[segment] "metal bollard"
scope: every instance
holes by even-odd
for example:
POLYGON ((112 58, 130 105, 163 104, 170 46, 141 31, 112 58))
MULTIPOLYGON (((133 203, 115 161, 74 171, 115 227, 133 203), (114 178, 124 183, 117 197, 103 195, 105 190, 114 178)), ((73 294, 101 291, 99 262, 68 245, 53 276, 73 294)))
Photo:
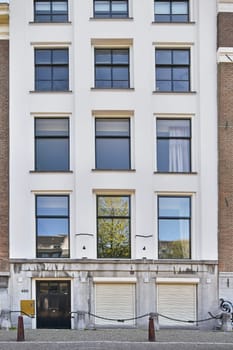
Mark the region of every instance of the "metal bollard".
POLYGON ((152 342, 155 342, 156 341, 155 336, 154 317, 155 319, 156 315, 155 313, 150 313, 149 316, 149 321, 148 336, 148 340, 152 342))
POLYGON ((23 341, 25 340, 24 333, 24 325, 23 318, 22 316, 18 316, 18 321, 17 336, 17 341, 23 341))

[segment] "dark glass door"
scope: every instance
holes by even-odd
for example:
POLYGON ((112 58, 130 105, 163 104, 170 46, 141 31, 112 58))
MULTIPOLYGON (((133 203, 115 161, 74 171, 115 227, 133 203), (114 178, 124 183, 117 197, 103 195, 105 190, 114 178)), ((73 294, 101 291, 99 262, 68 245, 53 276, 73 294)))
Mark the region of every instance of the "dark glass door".
POLYGON ((37 328, 62 329, 71 329, 71 323, 70 310, 71 312, 70 303, 70 281, 37 281, 37 287, 36 285, 37 293, 37 328))

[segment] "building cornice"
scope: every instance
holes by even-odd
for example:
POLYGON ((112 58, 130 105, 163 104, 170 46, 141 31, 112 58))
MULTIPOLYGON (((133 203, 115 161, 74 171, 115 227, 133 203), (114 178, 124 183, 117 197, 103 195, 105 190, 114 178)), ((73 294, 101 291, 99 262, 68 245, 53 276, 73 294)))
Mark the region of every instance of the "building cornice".
POLYGON ((218 0, 218 12, 233 12, 233 0, 218 0))
POLYGON ((7 3, 0 3, 0 40, 9 39, 9 4, 7 3))

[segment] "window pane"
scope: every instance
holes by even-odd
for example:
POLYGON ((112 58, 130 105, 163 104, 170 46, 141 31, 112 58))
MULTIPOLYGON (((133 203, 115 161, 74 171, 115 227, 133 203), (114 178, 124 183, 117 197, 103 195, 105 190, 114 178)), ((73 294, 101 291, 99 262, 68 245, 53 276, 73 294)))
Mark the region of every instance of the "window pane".
POLYGON ((95 1, 95 12, 110 12, 110 2, 108 1, 95 1))
POLYGON ((51 119, 46 119, 48 118, 43 119, 37 118, 35 122, 36 128, 36 136, 68 136, 69 124, 69 123, 68 119, 60 118, 62 119, 55 119, 57 118, 51 119))
POLYGON ((189 218, 190 216, 190 198, 188 197, 159 197, 159 217, 176 217, 176 218, 180 217, 184 217, 189 218))
POLYGON ((129 120, 119 119, 97 119, 96 122, 96 135, 99 136, 129 136, 129 120))
POLYGON ((49 1, 46 1, 42 2, 36 2, 35 4, 35 8, 36 12, 50 12, 50 3, 49 1))
POLYGON ((156 64, 171 64, 172 62, 172 51, 170 50, 156 50, 156 64))
POLYGON ((190 140, 173 140, 159 139, 157 142, 157 167, 158 171, 163 172, 190 172, 190 140))
POLYGON ((111 68, 109 67, 96 67, 96 79, 99 80, 111 80, 111 68))
POLYGON ((55 12, 66 12, 67 10, 67 2, 65 1, 56 1, 52 2, 52 11, 55 12))
POLYGON ((120 13, 127 12, 127 1, 112 1, 112 12, 118 12, 120 13))
POLYGON ((172 79, 171 68, 160 68, 159 66, 156 70, 156 79, 159 80, 170 80, 172 79))
POLYGON ((97 208, 98 212, 98 216, 107 217, 125 217, 129 216, 129 202, 130 198, 127 196, 99 196, 98 199, 98 206, 97 208))
POLYGON ((63 49, 59 50, 60 49, 54 49, 52 52, 53 56, 52 54, 52 63, 55 64, 68 64, 68 51, 67 49, 63 49))
POLYGON ((129 139, 122 139, 116 138, 118 139, 96 139, 96 165, 97 169, 129 169, 129 139))
POLYGON ((158 14, 170 14, 170 3, 168 2, 155 1, 155 13, 158 14))
POLYGON ((128 219, 98 219, 98 258, 130 258, 130 228, 128 219))
POLYGON ((110 65, 111 61, 111 50, 107 50, 97 49, 95 51, 95 60, 96 64, 104 64, 109 63, 110 65))
POLYGON ((159 119, 161 120, 157 120, 157 136, 162 137, 180 136, 189 137, 190 135, 190 120, 184 119, 185 120, 177 119, 171 120, 163 119, 159 119))
POLYGON ((112 70, 112 77, 114 81, 120 80, 118 81, 123 80, 128 81, 128 67, 114 67, 112 70))
POLYGON ((52 89, 52 85, 51 81, 47 81, 44 80, 40 81, 36 81, 35 86, 35 90, 40 91, 51 91, 52 89))
POLYGON ((172 91, 172 85, 171 81, 157 81, 156 84, 156 91, 172 91))
POLYGON ((36 64, 51 64, 51 59, 52 61, 51 54, 51 50, 37 49, 35 51, 35 58, 36 64))
POLYGON ((53 70, 53 79, 56 80, 63 80, 67 81, 68 79, 68 68, 66 67, 54 67, 53 70))
POLYGON ((68 216, 68 197, 66 196, 37 196, 37 215, 40 216, 68 216))
POLYGON ((38 218, 37 221, 37 232, 39 236, 57 236, 61 235, 62 236, 66 236, 68 233, 68 219, 54 218, 38 218))
POLYGON ((189 68, 173 68, 173 79, 176 80, 184 80, 188 81, 189 79, 189 68))
POLYGON ((173 50, 173 64, 179 64, 184 65, 182 64, 188 65, 189 63, 189 50, 173 50))
POLYGON ((189 220, 167 220, 159 219, 159 259, 167 259, 172 258, 179 259, 190 258, 190 224, 189 220))
POLYGON ((186 1, 182 2, 178 2, 174 1, 173 3, 172 1, 172 14, 187 14, 188 12, 188 5, 186 1))
POLYGON ((113 60, 113 64, 128 64, 129 54, 128 50, 113 50, 112 55, 113 55, 112 60, 113 60))
POLYGON ((36 72, 36 80, 51 80, 52 78, 52 72, 51 67, 42 66, 40 67, 36 67, 35 74, 36 72))
POLYGON ((36 171, 62 171, 69 170, 69 143, 67 139, 43 139, 45 138, 36 140, 36 171))
POLYGON ((189 83, 190 82, 180 81, 174 81, 173 86, 173 90, 176 91, 188 91, 190 90, 189 83))

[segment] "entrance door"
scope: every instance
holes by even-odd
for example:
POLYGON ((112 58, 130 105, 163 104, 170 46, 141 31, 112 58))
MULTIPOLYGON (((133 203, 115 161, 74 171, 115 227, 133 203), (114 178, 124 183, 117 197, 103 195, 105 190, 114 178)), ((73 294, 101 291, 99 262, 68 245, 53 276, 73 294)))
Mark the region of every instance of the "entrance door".
POLYGON ((37 281, 36 289, 37 291, 37 328, 63 329, 71 329, 71 321, 70 310, 71 312, 70 303, 70 281, 37 281))

